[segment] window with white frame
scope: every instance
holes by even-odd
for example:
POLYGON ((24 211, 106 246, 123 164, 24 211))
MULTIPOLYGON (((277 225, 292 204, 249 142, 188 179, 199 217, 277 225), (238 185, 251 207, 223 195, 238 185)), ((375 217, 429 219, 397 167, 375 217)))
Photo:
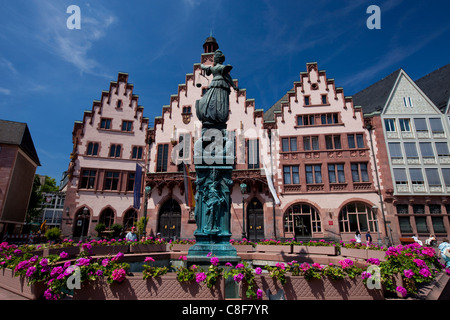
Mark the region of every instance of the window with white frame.
POLYGON ((441 180, 439 176, 439 173, 437 168, 426 168, 425 170, 428 182, 428 185, 431 187, 437 187, 442 185, 441 180))
POLYGON ((418 158, 418 154, 416 144, 415 142, 405 142, 404 145, 405 153, 407 158, 418 158))
POLYGON ((428 132, 428 128, 427 123, 425 118, 416 118, 414 119, 414 123, 416 130, 416 131, 421 132, 428 132))
POLYGON ((400 130, 403 132, 409 132, 411 131, 410 124, 410 119, 399 119, 400 130))
POLYGON ((431 130, 433 133, 434 134, 440 134, 444 133, 444 130, 442 124, 441 118, 431 118, 429 119, 430 123, 431 130))
POLYGON ((435 142, 436 151, 438 156, 440 157, 445 156, 449 156, 450 154, 447 142, 435 142))
POLYGON ((406 170, 403 168, 395 168, 393 169, 394 173, 394 180, 395 178, 396 185, 406 185, 408 184, 408 180, 406 174, 406 170))
POLYGON ((421 168, 411 168, 409 169, 411 181, 413 185, 422 185, 424 184, 424 180, 421 168))
POLYGON ((395 123, 395 119, 386 119, 384 120, 386 131, 389 132, 395 132, 396 130, 395 123))

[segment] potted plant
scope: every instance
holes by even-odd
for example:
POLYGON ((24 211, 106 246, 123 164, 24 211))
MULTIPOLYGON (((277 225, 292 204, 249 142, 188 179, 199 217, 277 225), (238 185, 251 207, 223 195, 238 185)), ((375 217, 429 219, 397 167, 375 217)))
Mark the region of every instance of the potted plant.
POLYGON ((318 241, 314 240, 311 240, 307 242, 297 241, 292 241, 293 247, 293 253, 302 254, 312 254, 327 255, 336 256, 338 253, 338 246, 332 242, 328 242, 323 239, 318 241))
POLYGON ((292 253, 292 243, 289 241, 285 241, 283 242, 271 239, 267 239, 259 241, 258 240, 255 250, 259 252, 266 252, 284 254, 292 253))
POLYGON ((151 237, 147 237, 146 239, 141 239, 140 241, 130 242, 130 252, 133 253, 141 253, 162 252, 166 252, 168 247, 167 243, 164 239, 160 239, 151 237))

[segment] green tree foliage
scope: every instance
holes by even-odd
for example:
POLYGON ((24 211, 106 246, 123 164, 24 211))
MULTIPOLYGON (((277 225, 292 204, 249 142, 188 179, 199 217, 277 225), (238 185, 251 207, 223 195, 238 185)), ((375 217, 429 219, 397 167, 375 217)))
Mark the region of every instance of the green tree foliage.
POLYGON ((56 185, 55 179, 45 176, 44 182, 45 183, 41 184, 40 176, 36 174, 34 180, 26 217, 26 223, 30 223, 34 218, 39 216, 42 212, 41 204, 44 200, 43 193, 52 192, 56 192, 60 189, 56 185))

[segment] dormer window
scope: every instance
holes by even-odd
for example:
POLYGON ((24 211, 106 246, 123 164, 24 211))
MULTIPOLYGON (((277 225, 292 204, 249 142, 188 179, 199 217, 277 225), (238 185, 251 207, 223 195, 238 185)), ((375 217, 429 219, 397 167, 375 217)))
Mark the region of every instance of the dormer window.
POLYGON ((118 100, 117 103, 117 108, 121 108, 122 106, 122 100, 118 100))

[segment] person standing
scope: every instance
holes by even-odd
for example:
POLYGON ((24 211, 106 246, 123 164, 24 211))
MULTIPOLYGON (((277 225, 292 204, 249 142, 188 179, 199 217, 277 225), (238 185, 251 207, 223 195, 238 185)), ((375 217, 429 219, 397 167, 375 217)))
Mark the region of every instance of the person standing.
POLYGON ((361 235, 359 231, 360 230, 357 230, 355 235, 356 243, 361 243, 361 235))
POLYGON ((368 232, 367 230, 366 237, 366 241, 367 245, 373 244, 372 243, 372 237, 369 230, 368 232))

